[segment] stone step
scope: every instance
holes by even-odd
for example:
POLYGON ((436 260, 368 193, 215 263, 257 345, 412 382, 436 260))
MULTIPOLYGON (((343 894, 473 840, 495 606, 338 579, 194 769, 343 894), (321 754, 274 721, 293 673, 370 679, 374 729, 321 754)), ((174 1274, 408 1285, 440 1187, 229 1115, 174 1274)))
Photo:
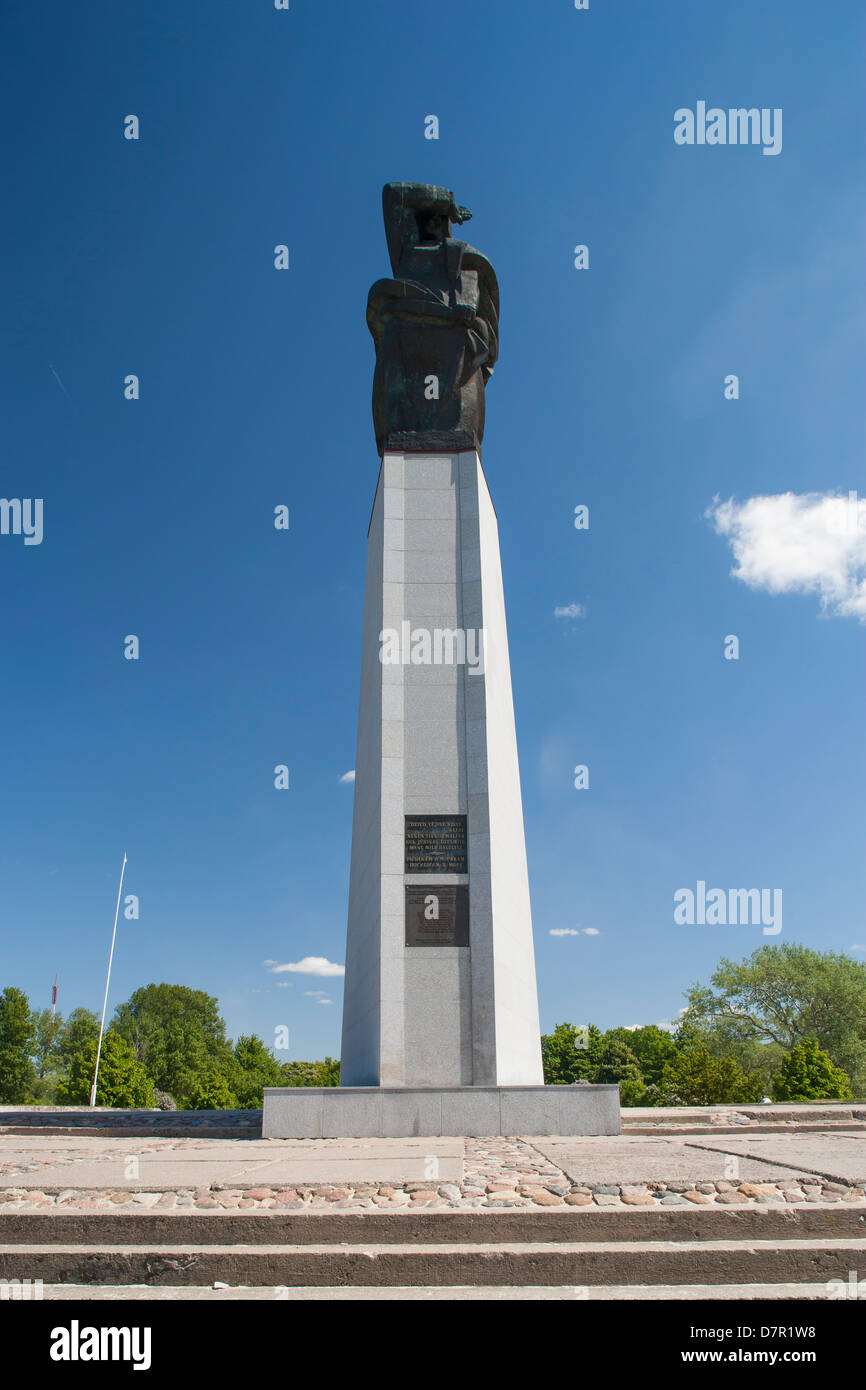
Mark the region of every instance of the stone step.
POLYGON ((866 1122, 866 1106, 862 1103, 776 1103, 766 1106, 758 1105, 733 1105, 654 1107, 622 1107, 621 1112, 623 1126, 628 1125, 678 1127, 707 1124, 715 1131, 718 1126, 730 1123, 737 1128, 752 1128, 753 1124, 768 1125, 774 1130, 783 1131, 793 1124, 822 1125, 834 1126, 841 1123, 866 1122))
MULTIPOLYGON (((588 1285, 576 1292, 574 1285, 471 1286, 459 1285, 433 1287, 401 1286, 301 1286, 280 1288, 279 1301, 450 1301, 615 1301, 642 1302, 667 1301, 817 1301, 839 1296, 827 1289, 826 1283, 711 1285, 588 1285)), ((40 1296, 45 1301, 175 1302, 276 1301, 273 1288, 262 1286, 184 1286, 44 1284, 40 1296)))
POLYGON ((820 1133, 858 1133, 866 1131, 866 1121, 843 1120, 836 1122, 806 1122, 792 1121, 765 1124, 729 1125, 709 1124, 623 1123, 621 1135, 642 1136, 667 1136, 676 1135, 680 1137, 734 1135, 749 1137, 758 1134, 773 1134, 778 1135, 820 1133))
POLYGON ((685 1240, 444 1244, 274 1245, 209 1244, 133 1245, 0 1245, 0 1280, 42 1280, 44 1284, 211 1286, 216 1282, 272 1288, 354 1286, 374 1287, 539 1286, 658 1285, 790 1283, 823 1284, 835 1279, 848 1283, 852 1271, 866 1271, 866 1232, 856 1239, 768 1240, 685 1240))
POLYGON ((49 1212, 0 1214, 0 1244, 9 1247, 16 1245, 113 1246, 197 1244, 201 1245, 362 1245, 455 1244, 549 1243, 681 1240, 772 1241, 780 1242, 828 1237, 854 1239, 866 1235, 866 1208, 860 1205, 810 1205, 806 1206, 750 1205, 737 1207, 525 1209, 428 1212, 331 1211, 296 1213, 208 1211, 142 1212, 49 1212))
POLYGON ((14 1136, 62 1138, 122 1138, 171 1139, 184 1138, 207 1139, 237 1139, 262 1140, 261 1126, 230 1126, 210 1125, 206 1127, 162 1124, 158 1126, 117 1124, 75 1125, 48 1124, 0 1125, 0 1136, 14 1136))

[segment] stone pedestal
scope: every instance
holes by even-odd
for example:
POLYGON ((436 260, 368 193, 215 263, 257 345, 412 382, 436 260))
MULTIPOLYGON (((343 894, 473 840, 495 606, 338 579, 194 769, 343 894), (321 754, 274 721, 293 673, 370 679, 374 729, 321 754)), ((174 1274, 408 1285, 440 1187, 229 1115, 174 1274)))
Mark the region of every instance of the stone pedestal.
POLYGON ((292 1139, 528 1135, 617 1135, 621 1132, 618 1085, 578 1085, 574 1086, 420 1088, 369 1087, 295 1088, 265 1089, 263 1137, 292 1139))

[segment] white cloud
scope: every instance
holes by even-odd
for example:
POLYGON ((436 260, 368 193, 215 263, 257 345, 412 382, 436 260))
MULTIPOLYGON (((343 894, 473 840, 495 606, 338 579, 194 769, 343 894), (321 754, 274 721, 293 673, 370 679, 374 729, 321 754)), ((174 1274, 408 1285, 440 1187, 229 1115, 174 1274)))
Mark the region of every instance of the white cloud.
POLYGON ((553 615, 557 618, 567 618, 576 619, 584 616, 585 611, 582 605, 573 602, 573 603, 563 606, 555 606, 553 615))
POLYGON ((598 936, 600 933, 598 929, 592 928, 584 929, 584 934, 592 936, 598 936))
POLYGON ((550 929, 549 935, 556 937, 576 936, 580 934, 579 931, 572 929, 550 929))
POLYGON ((704 516, 713 522, 716 531, 728 540, 736 563, 730 573, 753 589, 775 594, 788 593, 817 594, 824 616, 853 617, 866 624, 866 500, 829 493, 783 494, 750 497, 743 502, 715 500, 704 516))
POLYGON ((866 944, 862 944, 854 943, 850 949, 854 951, 866 951, 866 944))
POLYGON ((355 769, 351 769, 345 773, 340 778, 340 783, 344 783, 353 784, 355 781, 355 769))
POLYGON ((324 990, 306 990, 304 993, 305 997, 313 998, 316 1004, 327 1005, 331 1005, 333 1001, 324 990))
POLYGON ((345 966, 330 961, 323 957, 308 956, 295 963, 271 964, 272 973, 279 973, 288 972, 326 977, 344 976, 345 972, 345 966))

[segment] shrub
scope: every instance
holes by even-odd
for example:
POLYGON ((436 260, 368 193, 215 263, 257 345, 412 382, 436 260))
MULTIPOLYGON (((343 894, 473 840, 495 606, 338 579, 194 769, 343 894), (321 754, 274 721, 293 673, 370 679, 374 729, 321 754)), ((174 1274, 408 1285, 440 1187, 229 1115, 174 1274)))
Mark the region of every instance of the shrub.
POLYGON ((778 1101, 806 1101, 822 1099, 851 1099, 851 1092, 848 1077, 819 1046, 817 1039, 808 1039, 793 1048, 790 1054, 782 1063, 773 1081, 773 1096, 778 1101))
POLYGON ((237 1108, 235 1095, 230 1088, 229 1081, 224 1071, 218 1068, 212 1068, 196 1081, 185 1101, 185 1108, 193 1110, 217 1110, 237 1108))
MULTIPOLYGON (((153 1085, 141 1063, 137 1060, 131 1047, 120 1035, 110 1031, 103 1036, 99 1067, 96 1099, 97 1105, 127 1108, 150 1108, 153 1104, 153 1085)), ((57 1086, 56 1103, 81 1105, 89 1102, 97 1051, 97 1040, 91 1040, 70 1057, 67 1076, 57 1086)))
POLYGON ((755 1103, 761 1101, 763 1089, 760 1076, 755 1073, 744 1073, 733 1057, 714 1058, 706 1047, 680 1053, 676 1060, 665 1065, 657 1103, 665 1105, 708 1105, 730 1103, 755 1103))

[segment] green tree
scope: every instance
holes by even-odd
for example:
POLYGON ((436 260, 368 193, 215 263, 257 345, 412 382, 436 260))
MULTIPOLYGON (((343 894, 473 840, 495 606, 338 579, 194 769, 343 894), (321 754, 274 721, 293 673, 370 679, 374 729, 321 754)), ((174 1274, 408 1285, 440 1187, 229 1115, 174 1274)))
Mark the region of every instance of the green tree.
POLYGON ((216 1110, 242 1108, 238 1104, 225 1068, 226 1064, 222 1066, 214 1066, 206 1070, 197 1078, 184 1102, 185 1108, 196 1110, 216 1110))
POLYGON ((71 1011, 64 1023, 56 1045, 60 1065, 62 1069, 68 1069, 73 1057, 82 1053, 88 1043, 97 1043, 99 1032, 99 1017, 89 1009, 80 1007, 71 1011))
MULTIPOLYGON (((103 1037, 99 1066, 96 1100, 97 1105, 124 1108, 147 1108, 153 1105, 153 1084, 125 1038, 109 1030, 103 1037)), ((97 1050, 97 1040, 85 1041, 81 1050, 70 1058, 67 1075, 57 1087, 57 1104, 82 1105, 88 1103, 93 1079, 97 1050)))
POLYGON ((653 1024, 640 1027, 631 1034, 630 1046, 636 1057, 646 1085, 659 1085, 665 1066, 676 1059, 678 1052, 677 1045, 671 1033, 653 1024))
POLYGON ((35 1070, 31 1055, 35 1040, 35 1025, 26 994, 15 987, 8 986, 0 997, 0 1104, 21 1104, 30 1099, 35 1078, 35 1070))
POLYGON ((598 1068, 592 1077, 592 1081, 597 1084, 620 1084, 620 1103, 624 1106, 634 1106, 639 1104, 646 1088, 636 1056, 628 1045, 617 1036, 606 1040, 598 1068))
POLYGON ((314 1064, 316 1077, 315 1085, 323 1087, 330 1086, 337 1087, 340 1083, 340 1060, 326 1056, 324 1060, 314 1064))
POLYGON ((569 1023, 556 1024, 552 1034, 541 1036, 541 1049, 545 1084, 572 1084, 579 1080, 588 1080, 600 1064, 604 1045, 600 1030, 593 1025, 580 1029, 569 1023))
POLYGON ((32 1086, 33 1099, 40 1105, 55 1104, 56 1090, 62 1075, 62 1062, 59 1045, 64 1026, 62 1015, 56 1011, 53 1016, 49 1007, 33 1013, 35 1029, 33 1052, 35 1076, 32 1086))
POLYGON ((700 1105, 756 1103, 761 1100, 763 1089, 759 1075, 744 1073, 732 1057, 716 1058, 704 1047, 680 1053, 674 1061, 667 1064, 664 1070, 657 1100, 659 1104, 676 1105, 700 1105))
POLYGON ((230 1088, 234 1095, 236 1108, 257 1109, 263 1105, 263 1087, 277 1087, 283 1084, 281 1066, 257 1035, 239 1037, 235 1043, 232 1066, 229 1071, 230 1088))
POLYGON ((727 1056, 732 1057, 744 1072, 755 1073, 760 1076, 764 1094, 770 1094, 772 1087, 772 1080, 787 1053, 782 1045, 774 1041, 740 1037, 735 1027, 725 1020, 700 1021, 687 1013, 681 1021, 676 1033, 676 1045, 680 1051, 692 1051, 702 1047, 707 1049, 712 1056, 720 1059, 727 1056))
POLYGON ((285 1086, 319 1087, 339 1085, 340 1062, 327 1056, 324 1061, 309 1062, 297 1061, 283 1063, 280 1068, 280 1080, 275 1084, 285 1086))
POLYGON ((184 986, 152 983, 135 991, 128 1001, 117 1008, 111 1027, 128 1041, 157 1088, 172 1095, 179 1102, 190 1094, 198 1081, 219 1067, 229 1068, 232 1056, 216 997, 184 986))
POLYGON ((827 1053, 820 1048, 816 1039, 808 1039, 796 1046, 782 1063, 773 1081, 773 1094, 777 1101, 806 1101, 822 1099, 851 1099, 851 1094, 848 1077, 840 1068, 836 1067, 827 1053))
POLYGON ((694 985, 686 994, 688 1005, 681 1027, 684 1042, 696 1032, 704 1032, 703 1046, 707 1046, 706 1034, 714 1034, 732 1052, 731 1044, 774 1044, 786 1054, 803 1041, 814 1038, 831 1059, 851 1077, 858 1095, 866 1089, 866 964, 839 953, 820 953, 795 943, 776 946, 764 945, 740 963, 722 958, 708 986, 694 985))
POLYGON ((34 1043, 34 1061, 37 1078, 44 1079, 59 1068, 61 1061, 59 1045, 64 1026, 62 1015, 56 1012, 53 1016, 49 1007, 33 1013, 35 1034, 34 1043))

